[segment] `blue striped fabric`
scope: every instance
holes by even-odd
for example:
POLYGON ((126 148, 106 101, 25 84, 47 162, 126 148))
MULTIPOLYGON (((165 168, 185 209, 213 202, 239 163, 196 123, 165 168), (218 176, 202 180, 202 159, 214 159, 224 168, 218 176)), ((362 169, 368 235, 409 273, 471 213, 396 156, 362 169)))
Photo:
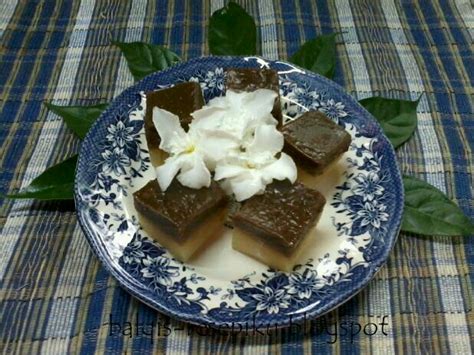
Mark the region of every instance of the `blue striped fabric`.
MULTIPOLYGON (((90 250, 78 225, 73 204, 0 199, 0 352, 29 354, 94 353, 222 353, 226 352, 263 353, 438 353, 469 354, 473 352, 474 324, 473 310, 474 246, 472 237, 421 237, 402 233, 386 265, 364 291, 326 316, 304 324, 306 333, 296 327, 261 335, 239 334, 232 336, 193 327, 159 314, 127 295, 105 271, 90 250)), ((377 95, 414 100, 422 95, 418 111, 418 128, 413 138, 397 151, 402 172, 425 179, 457 202, 467 215, 474 217, 473 191, 474 171, 474 117, 473 113, 474 81, 474 10, 470 0, 399 1, 395 0, 336 0, 327 2, 261 0, 240 2, 255 19, 259 29, 259 49, 264 57, 287 59, 303 42, 320 34, 338 32, 336 81, 358 99, 377 95)), ((153 42, 167 46, 185 59, 208 54, 206 39, 209 14, 223 5, 224 1, 145 0, 117 1, 108 0, 54 1, 4 0, 0 4, 0 193, 14 192, 25 186, 44 169, 77 151, 80 143, 65 127, 60 118, 47 110, 41 102, 86 105, 109 101, 134 82, 125 61, 109 40, 153 42)))

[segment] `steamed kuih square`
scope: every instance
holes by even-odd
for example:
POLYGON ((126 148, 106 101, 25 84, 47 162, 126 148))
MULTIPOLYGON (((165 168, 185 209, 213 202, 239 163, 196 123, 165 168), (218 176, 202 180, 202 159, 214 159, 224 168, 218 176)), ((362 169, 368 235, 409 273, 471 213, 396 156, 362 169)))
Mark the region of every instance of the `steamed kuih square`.
POLYGON ((297 119, 285 125, 282 129, 285 140, 285 144, 284 151, 294 159, 298 167, 298 176, 300 181, 307 182, 301 179, 308 172, 310 176, 319 174, 348 150, 351 140, 350 134, 346 132, 344 128, 335 123, 321 112, 317 111, 311 111, 303 114, 297 119))
POLYGON ((278 74, 275 70, 267 69, 241 68, 226 69, 226 89, 238 92, 245 91, 254 91, 258 89, 267 89, 275 91, 278 95, 275 101, 274 107, 271 114, 276 118, 279 123, 279 128, 283 122, 279 91, 279 81, 278 74))
POLYGON ((191 113, 199 109, 204 105, 204 101, 200 85, 195 82, 185 82, 177 84, 173 87, 147 93, 146 96, 145 129, 145 133, 152 165, 157 166, 161 165, 166 157, 166 153, 159 149, 160 139, 153 122, 153 107, 158 107, 168 111, 178 116, 183 127, 186 131, 192 119, 191 113))
POLYGON ((152 180, 140 190, 134 193, 134 203, 141 226, 149 235, 169 251, 177 260, 187 261, 199 250, 220 235, 226 215, 227 196, 217 183, 212 182, 209 188, 194 189, 183 186, 175 179, 164 193, 161 189, 157 181, 152 180))
POLYGON ((246 201, 241 208, 233 217, 234 227, 232 245, 234 249, 250 256, 275 269, 286 271, 291 271, 295 264, 306 261, 300 259, 302 252, 315 233, 315 229, 325 204, 325 197, 316 190, 307 187, 299 183, 292 184, 286 180, 282 182, 275 182, 268 186, 263 194, 254 196, 246 201))

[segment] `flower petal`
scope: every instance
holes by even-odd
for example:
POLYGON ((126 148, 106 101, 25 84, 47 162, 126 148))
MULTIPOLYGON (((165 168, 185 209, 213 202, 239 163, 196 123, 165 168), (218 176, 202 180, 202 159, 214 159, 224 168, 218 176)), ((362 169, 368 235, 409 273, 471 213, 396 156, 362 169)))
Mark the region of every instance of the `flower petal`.
MULTIPOLYGON (((244 92, 238 92, 231 90, 227 90, 226 95, 221 98, 225 98, 225 104, 227 108, 241 110, 242 108, 241 101, 242 103, 243 96, 247 94, 244 92)), ((211 100, 210 103, 212 102, 213 105, 218 105, 223 107, 224 103, 224 99, 223 101, 215 100, 211 100)))
POLYGON ((247 150, 250 154, 254 154, 262 152, 269 152, 274 155, 282 150, 284 143, 284 138, 282 133, 276 129, 276 127, 272 125, 263 125, 256 128, 254 138, 252 142, 248 147, 247 150))
POLYGON ((277 94, 273 90, 265 89, 259 89, 252 92, 247 92, 238 94, 232 91, 227 91, 226 96, 229 96, 229 100, 235 104, 239 104, 241 109, 247 112, 251 117, 256 118, 262 118, 268 115, 273 109, 274 104, 277 94), (240 102, 234 97, 240 94, 240 102))
POLYGON ((219 132, 235 139, 241 139, 247 124, 247 118, 243 116, 240 111, 230 108, 223 108, 208 106, 206 106, 192 114, 194 119, 190 126, 190 132, 203 132, 208 131, 219 132))
POLYGON ((228 96, 219 96, 213 98, 208 102, 207 106, 217 107, 222 108, 228 108, 229 106, 228 96))
POLYGON ((161 139, 160 148, 164 150, 169 153, 174 153, 174 150, 176 150, 176 146, 180 144, 185 144, 187 138, 186 133, 180 124, 179 117, 167 111, 157 107, 153 107, 153 122, 161 139))
POLYGON ((194 119, 191 125, 197 130, 214 130, 223 131, 233 136, 238 139, 242 139, 246 135, 252 137, 254 131, 256 127, 262 124, 267 124, 276 125, 277 121, 273 117, 271 113, 276 95, 273 91, 265 89, 260 89, 253 92, 234 92, 229 90, 226 96, 215 98, 209 101, 209 103, 201 109, 194 112, 192 115, 194 119))
POLYGON ((167 189, 178 172, 181 169, 182 161, 180 156, 173 156, 167 158, 164 163, 164 164, 156 168, 156 172, 157 180, 162 191, 166 191, 167 189))
POLYGON ((183 185, 194 189, 198 189, 204 187, 209 187, 211 183, 211 175, 205 164, 203 159, 200 154, 195 153, 185 155, 186 162, 182 165, 185 165, 178 176, 178 181, 183 185))
POLYGON ((229 179, 226 179, 219 181, 219 185, 224 191, 227 195, 232 195, 232 188, 229 179))
POLYGON ((204 131, 198 140, 197 147, 198 151, 202 154, 207 165, 211 170, 215 169, 217 163, 227 157, 227 156, 236 154, 240 148, 238 140, 231 136, 225 132, 217 131, 204 131))
POLYGON ((235 164, 236 165, 232 164, 222 163, 216 166, 215 170, 214 179, 217 181, 224 179, 237 177, 239 175, 247 173, 248 169, 242 166, 235 164))
POLYGON ((265 189, 265 185, 262 180, 259 173, 254 172, 252 173, 248 173, 235 179, 230 180, 231 187, 235 197, 238 202, 242 201, 247 199, 251 197, 256 194, 262 193, 265 189))
POLYGON ((296 182, 297 174, 297 170, 296 165, 292 158, 285 153, 281 153, 280 158, 272 163, 261 169, 263 180, 268 184, 274 179, 279 180, 283 180, 288 179, 292 183, 296 182))
POLYGON ((190 125, 190 129, 203 129, 214 130, 220 128, 225 117, 229 113, 224 109, 219 107, 215 107, 207 105, 200 109, 190 114, 193 118, 193 119, 190 125))

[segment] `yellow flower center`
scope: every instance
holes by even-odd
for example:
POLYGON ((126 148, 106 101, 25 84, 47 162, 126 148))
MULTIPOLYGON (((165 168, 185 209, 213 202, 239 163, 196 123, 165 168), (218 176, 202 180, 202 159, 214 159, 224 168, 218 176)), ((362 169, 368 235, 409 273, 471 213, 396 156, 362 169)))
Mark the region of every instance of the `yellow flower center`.
POLYGON ((186 148, 184 152, 187 154, 189 154, 195 151, 195 146, 191 144, 192 145, 190 145, 186 148))

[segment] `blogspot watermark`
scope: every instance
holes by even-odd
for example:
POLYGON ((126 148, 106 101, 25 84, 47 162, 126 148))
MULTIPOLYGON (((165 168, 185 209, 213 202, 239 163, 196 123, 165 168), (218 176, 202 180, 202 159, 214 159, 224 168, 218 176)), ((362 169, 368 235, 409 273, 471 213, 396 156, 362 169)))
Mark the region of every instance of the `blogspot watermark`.
POLYGON ((288 316, 288 323, 283 327, 277 323, 271 323, 264 325, 258 325, 253 317, 245 322, 235 323, 231 322, 217 326, 197 326, 180 322, 178 326, 170 324, 169 319, 158 318, 150 321, 139 320, 138 314, 134 321, 121 321, 109 313, 109 319, 103 325, 108 327, 108 336, 115 337, 143 337, 149 339, 153 343, 155 338, 168 336, 175 332, 183 332, 189 335, 205 336, 224 335, 231 337, 262 336, 273 337, 277 336, 282 332, 289 332, 296 335, 322 336, 327 343, 331 344, 343 339, 352 343, 359 337, 368 336, 388 336, 390 329, 387 321, 388 315, 370 317, 372 321, 363 323, 352 320, 337 320, 324 316, 311 320, 306 320, 306 314, 303 322, 294 323, 292 315, 288 316))

